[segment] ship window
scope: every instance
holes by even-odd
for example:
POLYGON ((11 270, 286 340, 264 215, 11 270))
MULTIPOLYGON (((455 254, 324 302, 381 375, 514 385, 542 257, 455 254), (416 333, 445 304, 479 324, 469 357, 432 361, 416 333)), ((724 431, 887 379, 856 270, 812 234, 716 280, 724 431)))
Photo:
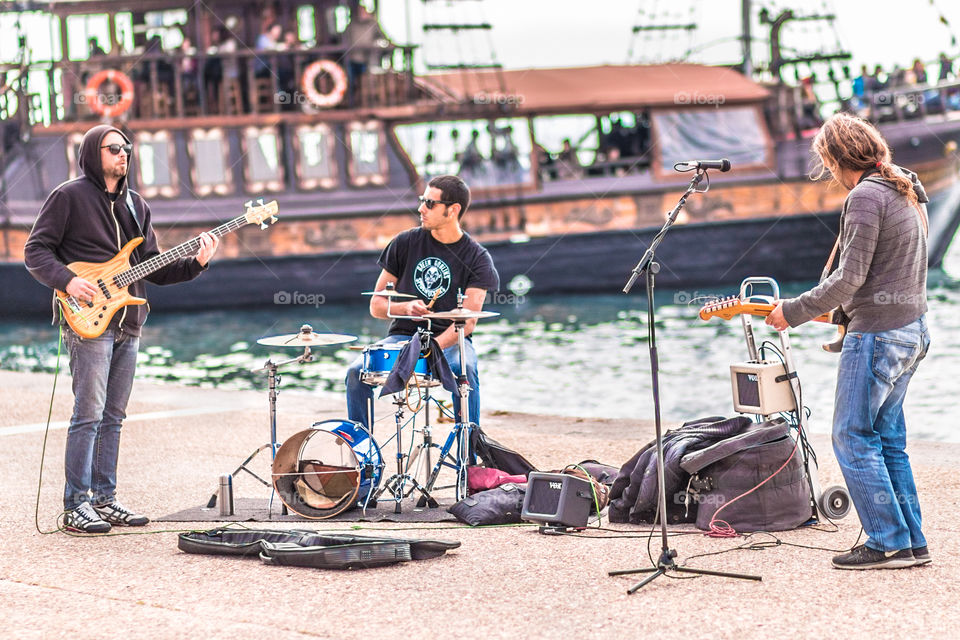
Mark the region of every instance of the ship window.
POLYGON ((191 131, 190 143, 188 147, 192 165, 191 174, 195 192, 199 197, 214 193, 222 195, 228 193, 232 186, 231 168, 228 162, 229 145, 222 129, 215 129, 207 130, 195 129, 191 131))
POLYGON ((454 121, 401 125, 396 128, 398 140, 415 166, 420 176, 426 180, 438 175, 447 174, 459 175, 473 189, 492 188, 533 184, 531 168, 531 144, 528 121, 521 118, 503 118, 491 121, 485 120, 454 121))
POLYGON ((597 129, 597 118, 590 114, 566 114, 568 115, 541 116, 533 118, 533 125, 534 137, 543 148, 554 156, 560 154, 563 149, 563 140, 569 139, 573 148, 576 149, 577 157, 581 166, 587 166, 594 163, 599 145, 599 135, 597 129))
POLYGON ((71 180, 77 178, 79 174, 78 160, 79 156, 79 150, 84 134, 82 133, 73 133, 68 136, 66 147, 66 151, 68 172, 68 176, 71 180))
POLYGON ((270 191, 281 191, 284 186, 284 175, 281 154, 281 146, 279 136, 276 129, 272 127, 263 128, 249 127, 244 130, 243 139, 245 160, 244 164, 246 184, 246 189, 251 192, 270 191))
POLYGON ((72 61, 89 59, 91 41, 95 41, 98 46, 105 53, 111 53, 111 43, 108 14, 79 14, 67 16, 65 29, 67 35, 68 59, 72 61))
POLYGON ((658 111, 653 114, 654 131, 659 148, 660 158, 659 167, 662 172, 672 172, 675 162, 697 158, 729 158, 734 168, 767 166, 770 160, 770 147, 760 111, 756 107, 740 107, 658 111))
POLYGON ((311 126, 302 126, 297 128, 293 139, 295 148, 299 188, 307 190, 322 188, 327 189, 335 187, 337 183, 337 166, 334 154, 336 141, 328 125, 322 124, 311 126))
POLYGON ((142 132, 137 136, 134 166, 138 167, 138 179, 137 186, 143 196, 148 198, 158 196, 170 198, 178 195, 179 189, 173 143, 168 132, 164 131, 154 133, 142 132))
POLYGON ((299 41, 309 46, 315 46, 317 37, 316 28, 316 20, 314 7, 309 5, 302 5, 297 7, 296 13, 297 19, 297 31, 299 41))
POLYGON ((350 123, 347 128, 350 153, 349 172, 352 186, 382 185, 386 183, 387 165, 384 147, 384 136, 382 125, 377 121, 367 123, 350 123))

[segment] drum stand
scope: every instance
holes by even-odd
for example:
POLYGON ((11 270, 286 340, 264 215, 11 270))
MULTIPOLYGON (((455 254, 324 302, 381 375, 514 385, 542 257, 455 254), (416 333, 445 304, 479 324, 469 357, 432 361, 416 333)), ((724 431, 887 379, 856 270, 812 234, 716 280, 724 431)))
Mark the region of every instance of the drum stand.
MULTIPOLYGON (((279 446, 277 442, 276 415, 276 402, 281 376, 277 374, 278 367, 295 362, 301 364, 313 361, 314 357, 309 346, 305 346, 302 354, 298 357, 276 363, 269 359, 259 368, 250 369, 254 372, 267 371, 268 377, 268 389, 270 424, 270 442, 262 445, 255 450, 232 472, 231 476, 234 477, 242 471, 248 473, 265 486, 272 488, 272 483, 261 477, 247 466, 261 451, 269 448, 271 452, 271 462, 275 457, 279 446)), ((213 509, 217 505, 219 490, 213 493, 206 506, 213 509)), ((287 515, 286 505, 283 505, 281 515, 287 515)))
MULTIPOLYGON (((414 474, 409 474, 410 466, 415 459, 419 449, 411 456, 405 456, 402 451, 402 433, 404 406, 407 400, 404 395, 396 394, 393 402, 397 407, 395 414, 397 454, 396 454, 397 472, 385 481, 369 501, 370 505, 374 505, 383 500, 380 496, 387 491, 393 496, 385 501, 395 501, 394 513, 401 513, 401 501, 406 497, 417 491, 421 494, 418 500, 418 506, 428 506, 433 509, 439 506, 437 501, 430 495, 429 490, 418 482, 414 474), (404 457, 408 458, 408 463, 404 464, 404 457), (410 488, 406 489, 409 482, 410 488)), ((428 425, 425 429, 425 443, 429 436, 429 428, 428 425)), ((429 444, 422 445, 427 447, 429 452, 429 444)))
MULTIPOLYGON (((461 371, 458 378, 459 412, 454 426, 440 450, 439 458, 426 485, 427 490, 433 490, 441 468, 446 466, 455 470, 457 475, 455 497, 458 502, 467 496, 467 474, 470 436, 474 427, 469 421, 469 394, 471 390, 466 374, 465 347, 465 329, 466 319, 453 320, 457 335, 461 371), (450 452, 456 444, 456 453, 451 457, 450 452)), ((462 308, 463 296, 461 292, 458 296, 458 308, 462 308)))

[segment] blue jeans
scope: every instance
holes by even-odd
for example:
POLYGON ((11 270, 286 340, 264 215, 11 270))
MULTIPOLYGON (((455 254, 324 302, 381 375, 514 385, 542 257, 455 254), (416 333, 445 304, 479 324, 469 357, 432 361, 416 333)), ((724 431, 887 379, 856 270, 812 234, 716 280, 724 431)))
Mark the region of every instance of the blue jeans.
MULTIPOLYGON (((363 366, 363 357, 361 356, 350 365, 346 374, 347 406, 349 419, 360 423, 369 428, 368 419, 368 406, 370 411, 370 422, 374 421, 372 402, 375 388, 360 381, 360 376, 363 366)), ((479 381, 476 352, 471 340, 467 339, 465 343, 465 355, 467 362, 466 375, 471 390, 468 397, 469 407, 469 421, 478 425, 480 413, 479 381)), ((458 345, 454 344, 444 350, 444 355, 455 376, 459 376, 461 371, 458 345)), ((390 335, 375 344, 388 344, 410 340, 408 335, 390 335)), ((459 394, 453 393, 454 414, 459 417, 459 394)))
POLYGON ((64 334, 70 358, 70 369, 73 379, 74 406, 66 441, 65 454, 65 473, 64 508, 71 511, 85 501, 101 504, 113 501, 116 491, 116 474, 121 427, 133 382, 140 339, 110 328, 97 338, 83 339, 65 327, 64 334))
POLYGON ((906 451, 906 426, 902 407, 909 382, 929 348, 930 340, 925 320, 922 315, 917 321, 898 329, 876 333, 850 333, 846 335, 839 366, 833 426, 833 448, 864 530, 868 536, 867 545, 875 550, 890 551, 926 546, 926 541, 921 530, 921 512, 911 466, 906 451))

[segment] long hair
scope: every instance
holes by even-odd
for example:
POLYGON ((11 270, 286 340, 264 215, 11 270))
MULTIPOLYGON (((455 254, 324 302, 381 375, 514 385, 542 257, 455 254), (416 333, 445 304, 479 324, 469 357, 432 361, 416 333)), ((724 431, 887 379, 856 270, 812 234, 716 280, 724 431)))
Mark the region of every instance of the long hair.
POLYGON ((890 148, 880 133, 872 124, 861 118, 844 113, 836 113, 826 121, 813 141, 812 149, 820 161, 811 174, 811 179, 819 180, 831 169, 845 169, 861 172, 876 168, 882 178, 894 184, 898 192, 908 199, 911 204, 916 204, 918 199, 913 187, 913 183, 892 164, 890 148))

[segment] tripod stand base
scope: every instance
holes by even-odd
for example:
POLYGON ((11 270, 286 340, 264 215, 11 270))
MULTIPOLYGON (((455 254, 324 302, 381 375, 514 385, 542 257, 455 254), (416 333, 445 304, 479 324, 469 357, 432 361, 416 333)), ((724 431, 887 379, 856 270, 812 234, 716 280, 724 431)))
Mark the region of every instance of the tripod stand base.
POLYGON ((608 572, 609 576, 629 575, 637 573, 644 573, 651 572, 653 573, 627 590, 627 594, 631 595, 660 576, 672 571, 672 572, 723 577, 745 580, 762 581, 762 577, 748 574, 739 574, 678 566, 674 561, 677 551, 670 549, 664 549, 656 567, 612 571, 608 572))

